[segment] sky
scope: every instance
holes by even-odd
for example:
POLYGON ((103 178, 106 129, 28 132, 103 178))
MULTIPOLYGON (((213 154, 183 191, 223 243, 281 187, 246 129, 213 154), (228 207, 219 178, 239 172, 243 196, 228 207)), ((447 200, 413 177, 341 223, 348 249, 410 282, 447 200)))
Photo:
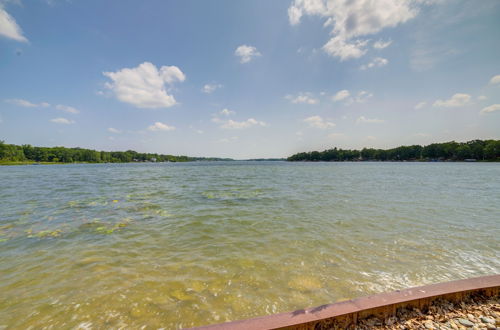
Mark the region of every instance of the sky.
POLYGON ((129 150, 191 156, 230 157, 235 159, 285 157, 297 152, 334 148, 387 148, 404 145, 500 138, 500 0, 251 0, 175 1, 153 0, 0 0, 0 139, 6 143, 90 148, 100 150, 129 150))

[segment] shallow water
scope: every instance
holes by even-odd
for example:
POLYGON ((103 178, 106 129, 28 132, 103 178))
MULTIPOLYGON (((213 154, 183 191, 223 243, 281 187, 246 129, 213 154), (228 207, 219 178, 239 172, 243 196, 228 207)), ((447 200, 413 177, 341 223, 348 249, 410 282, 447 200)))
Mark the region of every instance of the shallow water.
POLYGON ((293 310, 405 287, 491 274, 500 273, 500 163, 325 163, 245 162, 201 162, 178 164, 115 164, 0 167, 0 328, 140 328, 178 328, 215 323, 293 310))

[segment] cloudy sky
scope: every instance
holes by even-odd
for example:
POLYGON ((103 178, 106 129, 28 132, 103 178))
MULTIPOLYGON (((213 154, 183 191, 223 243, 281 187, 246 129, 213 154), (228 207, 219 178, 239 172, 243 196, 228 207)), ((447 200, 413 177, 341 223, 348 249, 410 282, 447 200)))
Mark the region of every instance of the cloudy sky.
POLYGON ((336 146, 344 148, 381 147, 472 139, 500 138, 500 0, 420 0, 248 0, 180 1, 86 0, 0 0, 0 139, 15 144, 78 146, 103 150, 126 150, 234 158, 283 157, 299 151, 318 150, 336 146))

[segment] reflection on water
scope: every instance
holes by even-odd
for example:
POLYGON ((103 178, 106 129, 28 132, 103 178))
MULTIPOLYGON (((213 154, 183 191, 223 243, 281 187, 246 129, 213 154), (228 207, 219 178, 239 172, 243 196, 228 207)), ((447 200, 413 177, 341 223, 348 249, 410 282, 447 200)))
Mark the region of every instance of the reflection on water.
POLYGON ((222 162, 217 163, 26 166, 0 168, 0 327, 106 328, 111 327, 179 328, 227 321, 308 307, 378 292, 424 284, 496 273, 500 272, 499 246, 500 242, 500 164, 359 163, 297 164, 278 162, 222 162))

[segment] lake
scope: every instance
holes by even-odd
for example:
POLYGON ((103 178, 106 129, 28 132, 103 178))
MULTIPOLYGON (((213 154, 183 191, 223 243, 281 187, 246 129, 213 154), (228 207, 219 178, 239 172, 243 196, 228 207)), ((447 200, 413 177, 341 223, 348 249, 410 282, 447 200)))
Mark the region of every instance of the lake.
POLYGON ((0 167, 0 328, 134 328, 179 328, 216 323, 288 311, 406 287, 500 273, 500 163, 376 163, 197 162, 179 163, 50 165, 0 167))

